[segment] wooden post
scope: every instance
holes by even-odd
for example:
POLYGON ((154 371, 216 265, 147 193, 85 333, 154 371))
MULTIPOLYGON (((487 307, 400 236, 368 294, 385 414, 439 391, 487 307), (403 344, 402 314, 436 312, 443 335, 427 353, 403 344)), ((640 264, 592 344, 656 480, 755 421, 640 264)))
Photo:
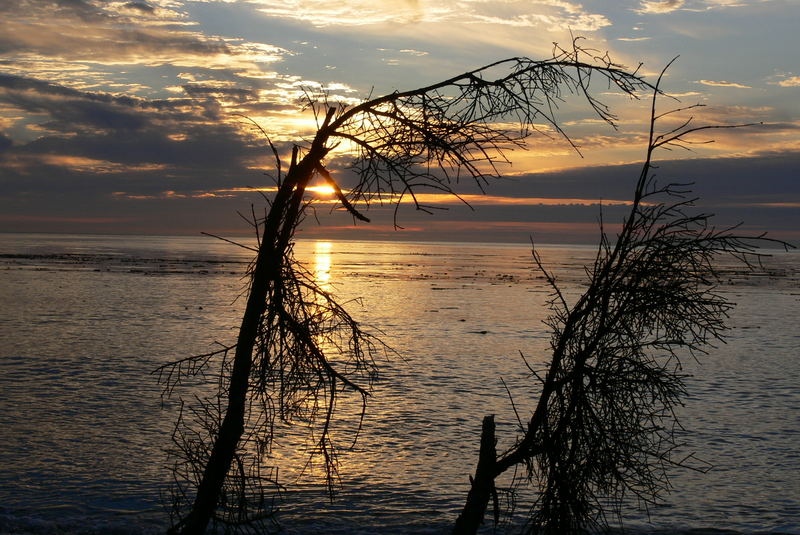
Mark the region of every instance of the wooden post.
POLYGON ((471 478, 472 485, 463 510, 456 521, 452 533, 456 535, 470 535, 475 534, 482 523, 490 498, 496 493, 494 481, 496 476, 496 463, 497 459, 494 415, 489 415, 484 417, 482 424, 482 430, 480 444, 479 458, 474 478, 471 478))

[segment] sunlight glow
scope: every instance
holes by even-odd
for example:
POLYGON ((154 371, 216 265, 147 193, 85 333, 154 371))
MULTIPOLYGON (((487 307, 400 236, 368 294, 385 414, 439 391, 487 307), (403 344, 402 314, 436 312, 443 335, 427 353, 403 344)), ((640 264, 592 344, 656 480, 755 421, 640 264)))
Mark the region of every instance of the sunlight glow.
POLYGON ((307 187, 306 190, 323 196, 331 196, 335 194, 335 190, 332 186, 325 184, 321 185, 307 187))
MULTIPOLYGON (((414 196, 394 194, 384 194, 383 199, 385 203, 393 203, 412 204, 416 201, 422 204, 448 205, 468 203, 470 205, 509 205, 532 206, 594 206, 598 205, 613 206, 628 206, 632 204, 631 200, 591 198, 557 198, 500 196, 480 194, 466 194, 458 196, 445 193, 418 193, 414 196)), ((321 199, 317 201, 326 204, 335 204, 340 202, 336 199, 321 199)), ((309 186, 308 190, 318 191, 309 186)))

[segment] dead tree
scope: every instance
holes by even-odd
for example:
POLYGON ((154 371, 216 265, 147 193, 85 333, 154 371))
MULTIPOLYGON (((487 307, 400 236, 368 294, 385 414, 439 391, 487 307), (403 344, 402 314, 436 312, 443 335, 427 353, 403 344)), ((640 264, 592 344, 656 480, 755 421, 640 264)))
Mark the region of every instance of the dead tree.
POLYGON ((320 125, 313 139, 294 150, 288 170, 282 175, 279 155, 270 142, 278 167, 278 188, 265 217, 253 220, 260 241, 251 267, 246 306, 236 344, 212 354, 177 361, 160 370, 169 391, 187 375, 209 373, 217 377, 218 393, 206 399, 197 398, 191 409, 184 410, 175 434, 175 520, 172 532, 186 535, 203 533, 210 521, 221 522, 234 531, 270 517, 270 494, 276 484, 274 474, 266 473, 274 423, 304 421, 316 432, 317 453, 322 456, 331 482, 335 476, 335 450, 328 432, 341 393, 355 393, 366 404, 377 346, 336 302, 304 275, 292 258, 292 236, 306 209, 305 187, 318 175, 333 186, 342 205, 356 218, 369 221, 354 205, 398 200, 411 195, 418 210, 431 209, 417 202, 416 194, 427 189, 455 194, 459 180, 470 179, 482 187, 499 174, 497 165, 507 162, 505 152, 519 146, 543 124, 563 135, 554 112, 566 94, 582 95, 599 117, 613 125, 614 115, 589 92, 593 83, 600 81, 629 95, 650 87, 638 74, 612 62, 608 57, 579 47, 576 40, 570 50, 556 48, 552 58, 542 61, 520 58, 506 59, 417 90, 392 93, 351 107, 329 104, 325 98, 310 103, 320 125), (351 165, 358 182, 346 192, 325 165, 331 149, 339 144, 349 145, 357 154, 351 165), (516 125, 511 130, 503 127, 511 121, 516 125))
POLYGON ((476 533, 492 496, 497 519, 497 477, 511 469, 522 469, 514 484, 532 484, 537 496, 526 525, 528 533, 575 534, 607 528, 609 515, 618 519, 624 499, 633 498, 646 507, 659 501, 668 488, 667 466, 689 464, 671 455, 679 443, 675 432, 679 427, 674 410, 685 394, 681 358, 695 358, 723 339, 727 314, 732 306, 714 286, 720 281, 716 265, 720 255, 731 255, 752 269, 762 258, 756 247, 767 242, 786 247, 785 243, 758 236, 744 236, 734 228, 716 229, 709 214, 695 212, 687 184, 659 184, 654 176, 653 153, 660 148, 688 147, 690 134, 722 126, 692 126, 692 118, 658 135, 656 126, 693 106, 657 114, 660 76, 652 99, 650 131, 646 157, 634 191, 632 208, 613 244, 603 230, 594 265, 587 267, 588 289, 571 305, 534 249, 533 258, 553 290, 547 326, 551 329, 552 358, 546 371, 529 370, 542 387, 531 416, 514 446, 495 456, 494 420, 490 415, 484 419, 479 460, 466 503, 453 529, 454 534, 476 533))

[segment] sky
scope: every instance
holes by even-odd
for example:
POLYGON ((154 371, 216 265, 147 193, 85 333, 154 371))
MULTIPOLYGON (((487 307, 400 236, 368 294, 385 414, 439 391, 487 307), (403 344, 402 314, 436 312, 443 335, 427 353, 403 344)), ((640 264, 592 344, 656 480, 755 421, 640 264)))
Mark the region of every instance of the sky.
MULTIPOLYGON (((694 184, 698 210, 713 214, 718 227, 743 223, 742 229, 800 243, 800 0, 461 0, 342 0, 338 2, 253 0, 13 0, 0 2, 0 232, 245 235, 251 230, 241 214, 263 211, 272 184, 273 158, 262 134, 247 118, 257 123, 284 153, 313 136, 315 124, 304 99, 321 88, 345 105, 397 90, 417 88, 507 57, 548 58, 555 43, 569 47, 573 37, 635 70, 637 65, 652 83, 670 59, 678 58, 667 71, 661 88, 679 100, 661 99, 659 109, 700 104, 693 112, 695 124, 756 124, 699 136, 691 149, 657 153, 659 180, 694 184)), ((317 239, 380 239, 590 243, 597 240, 599 217, 610 227, 624 216, 646 148, 650 95, 634 100, 599 85, 594 93, 617 114, 616 129, 598 120, 584 100, 567 97, 556 116, 579 151, 557 135, 533 137, 525 150, 514 150, 501 178, 482 193, 466 183, 463 190, 471 207, 443 194, 425 200, 445 209, 427 215, 404 203, 395 214, 394 207, 373 204, 366 209, 372 223, 355 222, 320 191, 316 209, 304 223, 298 236, 317 239)), ((331 168, 343 170, 345 162, 330 161, 331 168)))

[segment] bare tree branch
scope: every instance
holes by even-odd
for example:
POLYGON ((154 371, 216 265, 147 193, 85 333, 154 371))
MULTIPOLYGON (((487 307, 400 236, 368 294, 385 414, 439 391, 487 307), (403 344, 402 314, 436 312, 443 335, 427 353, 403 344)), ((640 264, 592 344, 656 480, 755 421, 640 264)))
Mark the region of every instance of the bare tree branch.
MULTIPOLYGON (((552 329, 550 365, 543 382, 541 394, 526 429, 512 448, 498 456, 493 466, 482 458, 461 518, 474 514, 473 496, 482 496, 478 482, 493 488, 494 478, 518 464, 526 468, 525 477, 516 477, 516 485, 531 483, 538 492, 526 527, 530 533, 573 534, 608 528, 609 516, 619 518, 624 501, 631 496, 645 507, 658 503, 671 488, 666 469, 674 465, 686 466, 692 457, 672 458, 679 444, 675 411, 685 395, 681 358, 699 356, 724 338, 726 317, 732 306, 716 288, 721 276, 716 266, 720 255, 731 255, 753 268, 763 256, 758 247, 767 244, 788 246, 780 241, 737 233, 737 228, 715 229, 708 214, 692 213, 693 201, 685 197, 685 184, 658 185, 651 170, 654 150, 672 144, 684 144, 690 134, 726 126, 690 127, 690 120, 663 134, 656 134, 657 121, 671 113, 655 113, 661 76, 653 94, 648 148, 645 161, 635 188, 631 210, 613 245, 604 232, 594 264, 587 269, 589 287, 573 305, 568 303, 552 275, 544 267, 534 247, 533 259, 552 289, 551 314, 545 323, 552 329)), ((464 528, 457 522, 453 533, 475 533, 476 523, 464 528)))

